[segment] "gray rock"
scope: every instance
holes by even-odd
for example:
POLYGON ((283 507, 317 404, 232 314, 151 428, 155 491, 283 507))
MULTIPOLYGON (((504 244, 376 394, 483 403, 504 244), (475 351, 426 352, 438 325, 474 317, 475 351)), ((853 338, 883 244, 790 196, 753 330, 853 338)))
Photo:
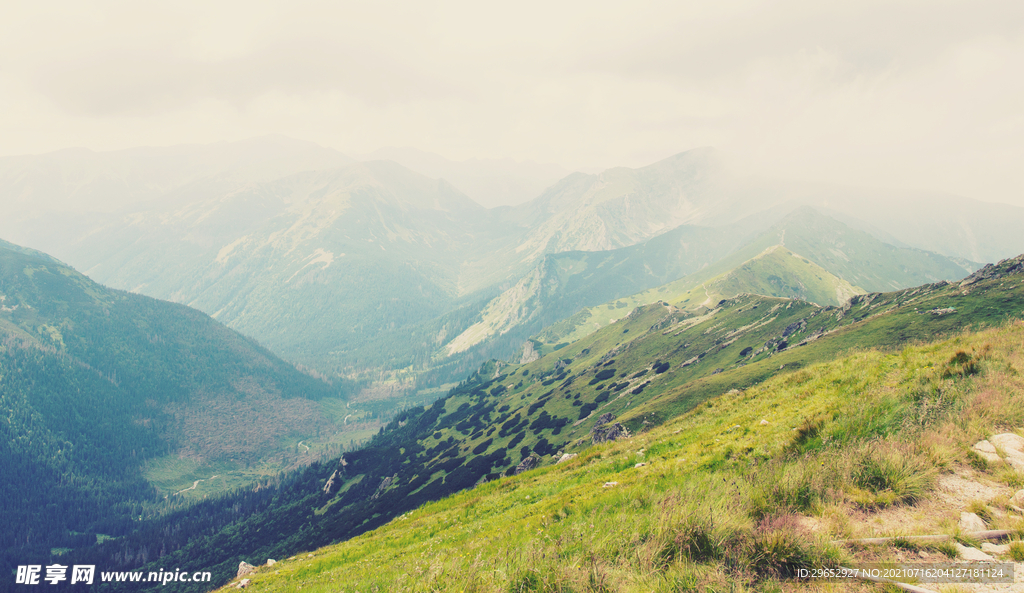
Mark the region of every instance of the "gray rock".
POLYGON ((1010 502, 1015 505, 1024 507, 1024 488, 1016 492, 1012 498, 1011 496, 1010 502))
POLYGON ((986 530, 987 528, 985 523, 977 514, 966 512, 961 512, 961 515, 959 525, 961 531, 967 533, 972 533, 986 530))
POLYGON ((597 444, 603 442, 614 441, 621 438, 625 438, 629 436, 628 430, 618 422, 610 425, 603 425, 592 430, 592 443, 597 444))
POLYGON ((250 579, 243 579, 237 584, 236 588, 240 589, 244 589, 245 588, 249 585, 250 581, 250 579))
POLYGON ((256 571, 256 567, 243 561, 239 563, 238 570, 236 576, 236 578, 242 577, 253 573, 256 571))
POLYGON ((393 485, 397 484, 398 478, 397 472, 394 476, 388 477, 383 478, 377 489, 373 495, 372 494, 371 500, 379 498, 387 489, 393 485))
POLYGON ((572 459, 578 456, 579 455, 574 453, 572 454, 564 453, 556 462, 556 464, 558 464, 572 459))
POLYGON ((515 475, 518 475, 533 468, 537 466, 540 459, 536 456, 532 454, 522 460, 517 466, 514 472, 515 475))
POLYGON ((266 566, 272 566, 277 563, 277 561, 273 559, 268 559, 266 563, 266 566))

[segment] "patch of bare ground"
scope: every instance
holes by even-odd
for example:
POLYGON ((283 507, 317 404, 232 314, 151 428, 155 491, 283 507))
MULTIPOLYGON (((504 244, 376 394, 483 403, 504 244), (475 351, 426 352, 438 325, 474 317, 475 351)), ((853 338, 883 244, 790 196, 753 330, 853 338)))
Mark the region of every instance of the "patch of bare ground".
MULTIPOLYGON (((979 512, 984 515, 988 529, 1024 530, 1024 517, 1008 502, 1015 492, 1014 488, 994 480, 989 476, 968 466, 955 466, 938 478, 934 488, 928 496, 912 505, 902 505, 879 509, 861 509, 850 503, 834 504, 820 509, 812 516, 802 516, 798 520, 806 530, 837 540, 852 540, 866 538, 930 535, 962 536, 964 531, 959 524, 962 512, 979 512)), ((949 558, 938 545, 925 543, 895 545, 863 545, 849 542, 846 546, 856 566, 877 562, 910 563, 949 562, 973 563, 969 560, 949 558)), ((1014 583, 967 583, 953 584, 931 583, 918 585, 932 591, 953 593, 1024 592, 1024 563, 1015 563, 1014 583)), ((857 591, 880 590, 881 585, 857 581, 821 583, 803 581, 785 585, 782 590, 819 591, 857 591)), ((1006 553, 985 544, 986 551, 998 562, 1013 562, 1006 553)))

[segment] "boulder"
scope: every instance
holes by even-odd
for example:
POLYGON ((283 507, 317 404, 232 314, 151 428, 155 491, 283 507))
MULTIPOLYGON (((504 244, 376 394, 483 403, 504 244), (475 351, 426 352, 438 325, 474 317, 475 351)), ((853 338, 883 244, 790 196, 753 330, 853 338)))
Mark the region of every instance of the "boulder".
POLYGON ((613 481, 611 482, 607 482, 603 484, 603 488, 610 488, 615 487, 619 484, 618 483, 613 481))
POLYGON ((514 475, 518 475, 533 468, 537 466, 540 459, 536 456, 532 454, 525 458, 519 463, 514 471, 514 475))
POLYGON ((1024 438, 1014 433, 1006 433, 993 436, 989 440, 990 443, 1003 452, 1005 456, 1005 461, 1017 470, 1024 471, 1024 438))
POLYGON ((560 456, 560 458, 556 461, 556 465, 563 462, 568 461, 578 456, 578 455, 574 453, 572 454, 565 453, 560 456))
POLYGON ((766 419, 762 419, 760 422, 761 427, 762 426, 765 426, 771 424, 766 419))
POLYGON ((639 462, 634 465, 634 468, 639 468, 643 467, 647 465, 647 463, 643 462, 639 462))
POLYGON ((972 448, 977 454, 991 463, 996 463, 1001 461, 1001 460, 993 444, 986 439, 975 444, 972 448))
POLYGON ((959 527, 962 532, 967 533, 972 533, 986 530, 987 528, 985 523, 977 514, 966 512, 961 512, 959 527))
POLYGON ((1020 507, 1024 507, 1024 488, 1016 492, 1010 500, 1011 503, 1015 505, 1020 507))
POLYGON ((242 577, 253 573, 256 571, 256 567, 243 561, 239 563, 237 574, 236 573, 236 578, 242 577))
POLYGON ((272 566, 277 563, 277 561, 273 559, 268 559, 266 563, 266 566, 272 566))
POLYGON ((629 433, 627 429, 619 423, 597 427, 592 432, 592 443, 597 444, 603 442, 614 441, 619 439, 628 437, 629 433))
POLYGON ((245 588, 249 585, 250 581, 250 579, 245 578, 247 579, 242 579, 236 586, 236 588, 240 589, 244 589, 245 588))

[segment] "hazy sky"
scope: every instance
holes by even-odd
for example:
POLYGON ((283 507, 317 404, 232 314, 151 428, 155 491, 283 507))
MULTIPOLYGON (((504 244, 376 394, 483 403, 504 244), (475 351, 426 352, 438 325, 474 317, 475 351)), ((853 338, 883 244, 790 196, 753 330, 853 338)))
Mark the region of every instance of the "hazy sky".
POLYGON ((32 2, 13 0, 0 7, 0 155, 38 153, 76 145, 101 150, 138 146, 234 140, 276 132, 358 154, 385 146, 413 146, 452 158, 501 157, 559 163, 567 167, 638 166, 695 146, 714 145, 787 176, 868 185, 945 190, 982 199, 1024 204, 1024 2, 883 1, 665 2, 346 2, 32 2))

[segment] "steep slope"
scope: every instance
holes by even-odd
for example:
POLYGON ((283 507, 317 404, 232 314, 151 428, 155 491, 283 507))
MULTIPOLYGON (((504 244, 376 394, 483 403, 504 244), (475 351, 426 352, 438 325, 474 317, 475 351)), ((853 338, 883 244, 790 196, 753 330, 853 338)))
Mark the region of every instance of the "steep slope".
MULTIPOLYGON (((1024 361, 1017 346, 1024 337, 1024 322, 903 350, 899 353, 861 352, 768 379, 745 390, 723 393, 682 417, 627 439, 593 446, 573 459, 514 477, 499 478, 449 498, 417 508, 358 538, 295 556, 248 576, 250 589, 263 592, 399 590, 464 591, 594 590, 668 592, 687 590, 801 591, 810 585, 798 572, 883 562, 925 569, 956 549, 902 538, 885 547, 833 544, 854 537, 890 536, 897 521, 903 534, 910 517, 955 525, 959 513, 935 503, 972 497, 995 527, 1019 532, 1024 523, 1004 501, 1020 484, 1018 474, 998 463, 986 470, 969 449, 980 436, 1003 432, 1024 422, 1024 385, 1019 376, 1024 361)), ((869 590, 845 580, 840 589, 869 590)), ((981 568, 993 565, 960 563, 959 568, 981 568)), ((258 566, 264 557, 253 555, 246 558, 258 566)))
POLYGON ((486 212, 447 183, 422 177, 391 162, 372 162, 330 171, 302 173, 223 197, 192 203, 173 212, 137 216, 83 242, 78 259, 90 275, 114 285, 198 307, 233 328, 256 337, 280 354, 326 372, 375 375, 381 367, 400 368, 429 359, 430 351, 412 351, 402 342, 374 351, 359 350, 369 337, 437 318, 457 308, 459 260, 470 246, 500 239, 501 233, 488 231, 486 212))
MULTIPOLYGON (((187 538, 165 535, 159 522, 128 538, 88 552, 91 559, 110 561, 115 551, 159 544, 174 551, 160 561, 187 570, 215 570, 223 579, 233 574, 239 560, 283 557, 376 528, 422 503, 534 465, 555 463, 563 452, 582 451, 592 444, 655 427, 719 394, 756 385, 784 369, 788 372, 834 358, 853 349, 892 348, 977 327, 998 325, 1024 316, 1024 260, 1024 256, 985 268, 958 284, 938 283, 901 291, 857 296, 841 308, 818 306, 804 301, 749 295, 717 303, 716 307, 697 317, 664 302, 636 310, 622 320, 552 354, 526 365, 490 364, 431 407, 405 411, 366 448, 329 463, 315 465, 280 487, 276 500, 216 534, 187 538)), ((167 519, 184 526, 195 520, 183 515, 167 519)))
POLYGON ((328 411, 344 394, 342 385, 333 386, 302 373, 264 349, 199 312, 186 307, 104 288, 47 255, 0 241, 0 410, 6 420, 0 424, 0 490, 5 526, 0 543, 5 561, 24 553, 95 542, 96 534, 124 534, 133 518, 159 508, 157 502, 194 481, 175 473, 216 464, 222 471, 216 492, 251 481, 252 476, 306 463, 339 447, 325 445, 343 436, 343 422, 328 411), (317 450, 304 456, 291 452, 293 441, 306 438, 317 450), (154 488, 149 470, 162 467, 163 489, 154 488))

